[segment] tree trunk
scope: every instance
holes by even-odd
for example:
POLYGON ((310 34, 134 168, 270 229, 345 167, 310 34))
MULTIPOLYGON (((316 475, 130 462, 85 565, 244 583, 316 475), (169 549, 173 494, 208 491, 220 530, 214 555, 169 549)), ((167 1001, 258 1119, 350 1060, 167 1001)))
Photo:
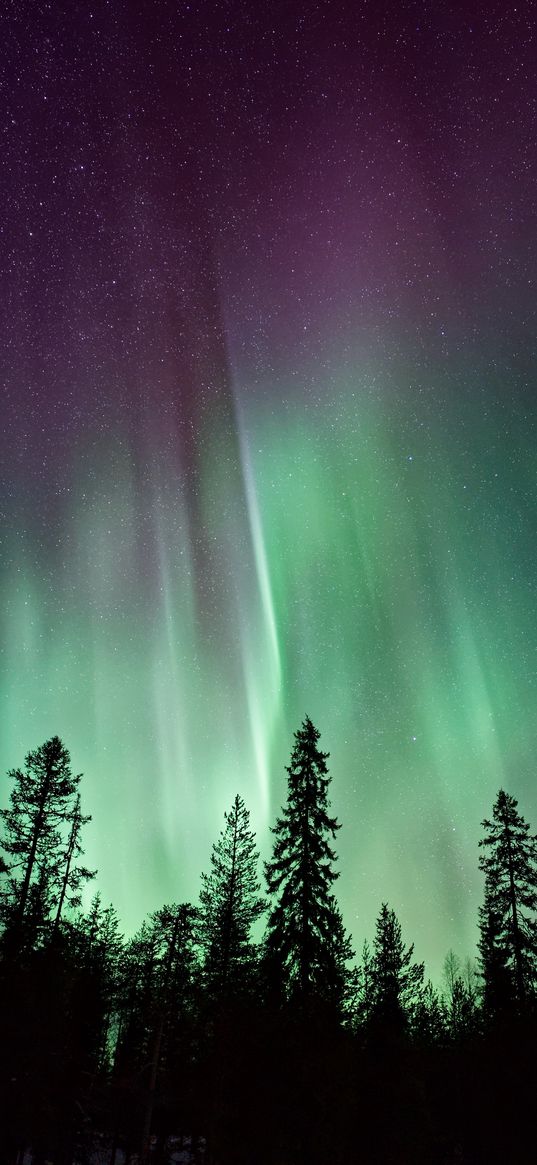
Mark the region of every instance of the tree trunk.
POLYGON ((22 886, 17 916, 17 927, 21 926, 25 915, 31 880, 36 857, 37 849, 44 821, 45 807, 49 792, 51 780, 50 768, 45 775, 38 810, 35 821, 31 845, 22 886))
POLYGON ((52 931, 52 938, 56 935, 59 925, 67 891, 71 865, 75 849, 79 827, 79 817, 78 812, 79 808, 80 798, 77 796, 71 832, 69 839, 66 862, 66 867, 62 883, 61 891, 52 931))

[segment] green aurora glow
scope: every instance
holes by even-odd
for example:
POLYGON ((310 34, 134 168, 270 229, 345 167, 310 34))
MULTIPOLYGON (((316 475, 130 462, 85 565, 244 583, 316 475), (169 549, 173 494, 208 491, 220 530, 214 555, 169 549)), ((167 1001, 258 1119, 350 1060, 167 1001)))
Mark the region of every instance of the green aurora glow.
POLYGON ((329 397, 286 402, 285 417, 237 392, 237 443, 216 428, 204 448, 200 510, 208 542, 214 544, 213 575, 201 599, 195 588, 196 532, 189 523, 180 479, 160 466, 141 510, 133 468, 119 441, 101 446, 98 484, 74 478, 64 513, 64 566, 46 579, 33 572, 21 538, 12 537, 12 566, 3 595, 9 636, 5 644, 4 763, 18 765, 25 750, 58 731, 72 750, 73 764, 84 771, 84 807, 94 815, 87 833, 87 857, 99 867, 99 887, 116 905, 128 930, 161 901, 197 896, 199 876, 235 791, 244 795, 266 855, 271 825, 282 798, 292 732, 307 711, 321 730, 333 777, 333 804, 341 821, 339 898, 358 945, 370 933, 381 899, 392 903, 434 974, 447 948, 473 952, 480 887, 477 865, 479 825, 501 783, 517 794, 528 814, 533 808, 534 606, 530 583, 532 452, 515 420, 503 411, 500 445, 497 412, 482 418, 464 396, 427 399, 387 395, 382 407, 368 375, 343 371, 329 397), (149 524, 157 559, 150 571, 137 569, 139 539, 149 524))
POLYGON ((162 902, 197 900, 200 876, 236 791, 244 797, 264 856, 282 799, 294 731, 308 713, 330 757, 333 807, 340 820, 338 898, 358 950, 386 900, 435 979, 450 946, 461 956, 476 953, 480 828, 501 784, 519 799, 521 813, 537 828, 535 559, 536 447, 535 37, 525 6, 359 5, 234 5, 185 4, 12 5, 3 134, 0 364, 3 384, 3 503, 0 774, 53 734, 61 735, 83 780, 87 862, 129 934, 162 902))

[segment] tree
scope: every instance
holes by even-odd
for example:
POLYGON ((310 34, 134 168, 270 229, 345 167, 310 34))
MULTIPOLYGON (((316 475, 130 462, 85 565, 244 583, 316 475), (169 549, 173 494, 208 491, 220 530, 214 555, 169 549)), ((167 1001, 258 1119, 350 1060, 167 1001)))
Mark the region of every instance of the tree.
POLYGON ((452 1000, 455 988, 455 984, 460 977, 460 971, 461 967, 459 957, 450 949, 446 954, 443 965, 443 977, 447 992, 449 1003, 452 1000))
POLYGON ((142 1162, 147 1160, 155 1111, 166 1105, 166 1095, 174 1094, 181 1100, 180 1091, 191 1068, 195 1011, 198 995, 199 970, 196 946, 197 909, 186 903, 166 906, 153 913, 126 947, 117 995, 117 1033, 113 1074, 115 1099, 114 1140, 116 1145, 122 1122, 129 1130, 126 1148, 126 1156, 137 1147, 142 1162))
POLYGON ((297 732, 289 766, 287 803, 272 832, 275 837, 272 860, 265 865, 268 891, 272 899, 266 934, 264 963, 269 981, 276 981, 287 998, 304 1005, 315 996, 340 1008, 343 1000, 347 962, 352 956, 352 951, 332 889, 338 874, 332 867, 337 858, 330 844, 340 827, 335 817, 329 815, 327 754, 318 749, 320 733, 307 717, 297 732))
POLYGON ((60 858, 61 881, 59 895, 53 925, 53 936, 57 931, 61 921, 63 909, 67 905, 72 909, 81 906, 81 892, 84 882, 91 880, 96 876, 96 871, 91 871, 85 867, 76 865, 76 859, 82 855, 83 851, 80 838, 82 827, 91 820, 91 816, 81 814, 80 795, 77 791, 74 804, 70 812, 65 817, 66 822, 70 827, 60 858))
POLYGON ((411 1028, 413 1040, 425 1047, 438 1047, 443 1045, 445 1041, 448 1023, 447 1009, 444 1001, 429 980, 425 985, 412 1009, 411 1022, 411 1028))
POLYGON ((203 954, 203 968, 206 988, 211 998, 218 999, 239 992, 247 986, 250 980, 254 958, 250 929, 266 908, 261 894, 257 873, 258 854, 255 844, 255 835, 249 830, 249 814, 241 797, 236 795, 230 812, 225 814, 225 827, 212 849, 210 874, 202 874, 201 904, 198 931, 203 954))
POLYGON ((111 904, 104 908, 101 903, 101 896, 98 892, 93 898, 88 914, 79 917, 71 932, 75 978, 74 988, 77 996, 78 1011, 83 1018, 83 1044, 87 1061, 85 1067, 91 1075, 99 1071, 106 1072, 109 1068, 114 1037, 117 1033, 118 1020, 120 971, 124 949, 116 911, 111 904))
POLYGON ((402 1033, 407 1029, 414 1010, 420 1001, 424 975, 424 965, 413 963, 412 959, 414 948, 413 944, 406 949, 402 939, 401 926, 393 910, 383 903, 376 924, 371 973, 373 985, 372 1027, 375 1031, 390 1034, 402 1033))
POLYGON ((490 1016, 506 1010, 524 1011, 534 991, 537 971, 537 934, 535 914, 537 909, 537 836, 529 834, 529 825, 517 810, 518 800, 500 789, 494 805, 492 820, 484 819, 485 836, 479 843, 484 850, 480 858, 480 868, 485 874, 484 904, 480 910, 480 958, 484 989, 484 1007, 490 1016))
POLYGON ((450 1002, 448 1017, 451 1037, 456 1043, 475 1036, 479 1028, 479 1015, 476 1003, 476 999, 461 976, 456 978, 450 1002))
POLYGON ((451 1038, 456 1044, 475 1035, 478 1027, 478 1020, 477 999, 475 987, 475 971, 471 960, 467 958, 462 968, 459 957, 450 949, 445 958, 443 966, 443 976, 446 987, 446 1020, 451 1038))
POLYGON ((151 916, 155 941, 156 967, 149 1046, 149 1079, 142 1130, 140 1161, 143 1165, 149 1159, 151 1126, 157 1095, 158 1077, 165 1046, 172 1041, 177 1020, 183 1018, 182 1014, 191 1001, 193 980, 196 964, 194 930, 196 911, 189 903, 164 907, 151 916))
POLYGON ((463 964, 461 977, 468 995, 474 1006, 477 1006, 478 990, 478 973, 475 960, 467 955, 463 964))
MULTIPOLYGON (((4 836, 1 845, 8 858, 0 903, 1 919, 15 951, 34 943, 40 929, 45 926, 55 905, 61 902, 60 913, 70 880, 74 878, 73 859, 77 851, 79 829, 86 819, 81 816, 79 805, 76 831, 73 837, 73 851, 69 859, 62 850, 66 823, 76 821, 69 802, 76 795, 80 777, 72 775, 69 752, 56 735, 26 756, 25 768, 12 770, 8 775, 14 782, 8 808, 0 811, 4 826, 4 836), (66 880, 61 878, 66 869, 66 860, 69 867, 66 880)), ((89 872, 80 871, 80 880, 89 872)))

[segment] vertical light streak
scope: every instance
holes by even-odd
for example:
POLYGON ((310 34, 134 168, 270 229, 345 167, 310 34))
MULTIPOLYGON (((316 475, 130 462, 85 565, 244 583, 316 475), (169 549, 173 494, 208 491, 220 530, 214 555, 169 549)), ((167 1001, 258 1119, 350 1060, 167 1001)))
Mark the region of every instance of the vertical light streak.
POLYGON ((244 620, 240 620, 241 645, 250 730, 262 802, 263 818, 266 822, 270 804, 270 764, 274 735, 282 713, 282 665, 275 607, 272 592, 269 568, 262 523, 248 439, 240 407, 236 405, 236 410, 239 445, 249 527, 262 620, 259 626, 256 610, 252 612, 250 618, 254 625, 247 630, 244 620))
POLYGON ((177 845, 177 821, 179 805, 190 814, 195 810, 192 764, 190 706, 195 668, 195 614, 192 583, 192 564, 187 518, 178 488, 175 497, 164 497, 153 489, 152 515, 158 558, 159 595, 155 594, 155 635, 152 647, 152 688, 157 750, 159 761, 158 799, 161 807, 161 826, 171 860, 177 845))

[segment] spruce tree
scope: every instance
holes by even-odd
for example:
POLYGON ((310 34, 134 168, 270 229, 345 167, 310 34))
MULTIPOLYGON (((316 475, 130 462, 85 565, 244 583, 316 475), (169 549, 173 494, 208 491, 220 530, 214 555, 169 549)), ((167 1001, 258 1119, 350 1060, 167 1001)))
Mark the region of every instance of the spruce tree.
POLYGON ((484 819, 485 837, 478 843, 485 849, 480 858, 480 868, 485 874, 484 904, 480 911, 480 941, 479 946, 485 1010, 491 1016, 507 1010, 524 1011, 534 993, 537 974, 537 836, 529 834, 530 828, 517 809, 518 802, 514 797, 500 789, 493 808, 492 820, 484 819))
POLYGON ((352 956, 352 951, 332 889, 338 874, 332 867, 337 858, 331 844, 341 826, 329 813, 328 789, 330 780, 326 763, 329 756, 318 748, 320 734, 308 717, 297 732, 289 766, 287 803, 272 832, 275 838, 272 858, 265 866, 268 891, 272 900, 265 941, 265 967, 269 983, 280 988, 284 997, 304 1006, 315 997, 325 1000, 339 1009, 342 1005, 345 991, 346 963, 352 956))
POLYGON ((374 1029, 379 1032, 396 1035, 407 1030, 414 1013, 420 1002, 424 975, 424 965, 412 962, 414 948, 413 944, 406 949, 403 942, 401 926, 393 910, 384 902, 377 920, 372 963, 373 996, 372 1023, 374 1029))
POLYGON ((257 872, 258 854, 255 844, 255 834, 249 830, 249 814, 241 797, 236 795, 230 812, 225 814, 225 827, 211 852, 211 872, 202 874, 202 883, 198 932, 203 955, 203 968, 206 991, 211 999, 221 999, 244 990, 249 984, 254 963, 254 951, 251 940, 251 928, 266 908, 261 895, 257 872))

